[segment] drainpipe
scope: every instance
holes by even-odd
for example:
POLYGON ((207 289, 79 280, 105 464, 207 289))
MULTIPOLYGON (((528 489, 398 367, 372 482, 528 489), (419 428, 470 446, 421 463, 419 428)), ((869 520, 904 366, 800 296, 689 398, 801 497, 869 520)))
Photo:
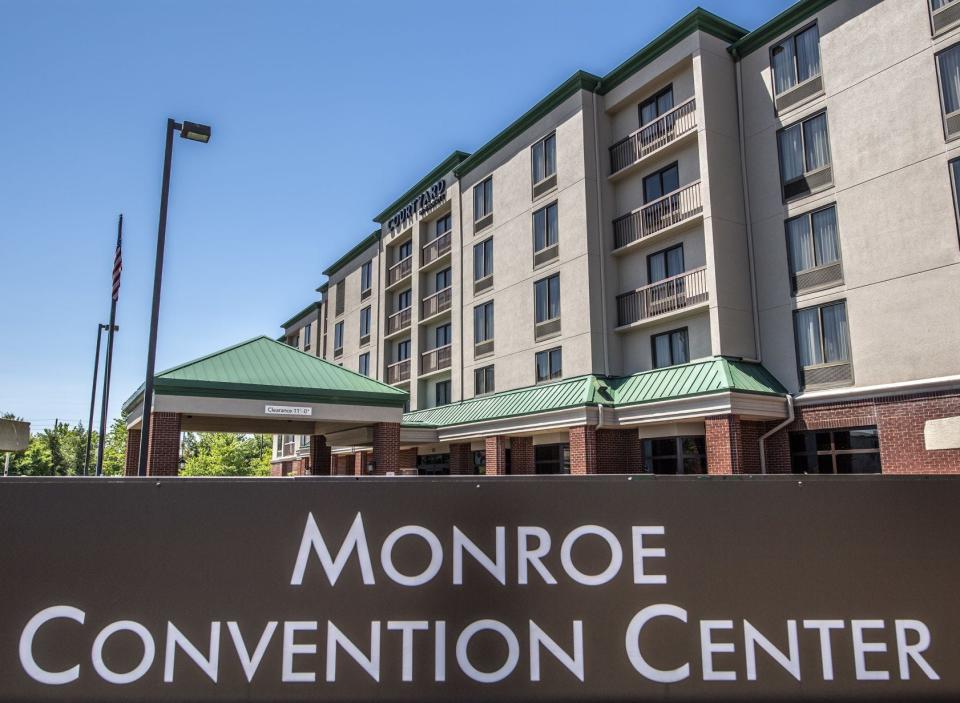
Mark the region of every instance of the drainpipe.
MULTIPOLYGON (((742 90, 741 62, 735 58, 736 87, 737 99, 739 150, 745 223, 745 227, 748 245, 748 261, 749 265, 755 348, 755 356, 758 363, 762 361, 762 352, 759 322, 758 302, 756 288, 756 273, 754 257, 754 246, 753 242, 745 148, 742 90)), ((763 456, 761 442, 761 462, 763 456)))
POLYGON ((460 181, 460 177, 454 172, 456 180, 458 203, 458 210, 459 232, 460 237, 459 246, 460 263, 459 292, 459 300, 460 322, 459 326, 460 350, 460 358, 459 362, 460 370, 460 392, 459 399, 462 403, 464 399, 464 349, 464 328, 463 291, 465 284, 466 278, 464 274, 464 257, 463 252, 464 246, 462 210, 462 185, 460 181))
POLYGON ((599 241, 599 255, 601 286, 602 338, 604 361, 604 375, 610 375, 610 367, 608 341, 607 318, 606 281, 604 262, 606 251, 603 233, 602 198, 600 172, 599 128, 596 92, 591 92, 593 112, 593 129, 595 153, 595 174, 597 205, 597 222, 599 241))
POLYGON ((794 400, 791 394, 786 395, 788 415, 785 420, 764 434, 759 439, 759 447, 761 474, 766 474, 765 444, 765 440, 794 421, 794 400))

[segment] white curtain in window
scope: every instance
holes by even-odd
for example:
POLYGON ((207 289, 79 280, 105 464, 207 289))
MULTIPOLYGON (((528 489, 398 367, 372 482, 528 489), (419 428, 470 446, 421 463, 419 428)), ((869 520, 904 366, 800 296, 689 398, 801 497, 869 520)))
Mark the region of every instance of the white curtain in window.
POLYGON ((960 110, 960 45, 957 45, 939 55, 940 78, 945 112, 949 114, 960 110))
POLYGON ((664 253, 661 252, 649 257, 649 265, 650 283, 653 283, 662 280, 666 277, 666 259, 664 253))
POLYGON ((689 362, 689 357, 687 345, 687 336, 686 332, 679 332, 671 335, 672 357, 673 364, 679 364, 689 362))
POLYGON ((816 252, 816 261, 818 265, 825 265, 838 261, 840 257, 835 208, 831 207, 814 213, 812 217, 813 241, 816 252))
POLYGON ((796 84, 793 41, 791 39, 775 47, 772 52, 772 58, 775 94, 779 95, 796 84))
POLYGON ((666 275, 669 277, 678 275, 684 272, 683 248, 682 246, 673 248, 667 251, 667 266, 666 275))
POLYGON ((782 131, 778 135, 780 150, 782 180, 786 183, 796 179, 803 175, 803 158, 800 125, 796 125, 782 131))
POLYGON ((807 217, 802 216, 787 221, 786 226, 789 246, 790 258, 794 273, 805 271, 815 266, 814 250, 807 217))
POLYGON ((803 123, 804 137, 804 145, 807 171, 813 171, 830 164, 830 154, 827 130, 826 114, 821 114, 803 123))
POLYGON ((547 235, 546 240, 548 247, 558 243, 558 212, 557 205, 554 204, 548 207, 546 212, 547 218, 547 235))
POLYGON ((822 309, 824 338, 824 354, 826 362, 844 361, 849 359, 849 343, 845 307, 844 303, 827 306, 822 309))
POLYGON ((821 73, 820 63, 818 27, 815 25, 796 36, 796 53, 798 82, 802 82, 821 73))
POLYGON ((823 357, 820 343, 819 312, 817 308, 801 310, 796 313, 796 322, 797 344, 800 366, 805 367, 823 363, 823 357))
POLYGON ((663 334, 654 337, 655 353, 654 366, 657 367, 667 366, 671 364, 670 357, 670 334, 663 334))

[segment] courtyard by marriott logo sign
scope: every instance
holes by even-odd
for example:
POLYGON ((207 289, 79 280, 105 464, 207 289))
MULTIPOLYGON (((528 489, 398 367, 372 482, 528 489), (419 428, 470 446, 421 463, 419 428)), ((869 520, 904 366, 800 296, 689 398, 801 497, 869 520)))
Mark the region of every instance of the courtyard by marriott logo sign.
MULTIPOLYGON (((942 623, 928 620, 930 605, 906 596, 897 605, 878 609, 865 600, 794 598, 787 593, 773 595, 778 607, 757 597, 752 610, 725 603, 724 576, 703 559, 698 574, 689 574, 690 555, 699 551, 680 528, 675 536, 669 523, 593 522, 556 527, 529 522, 506 524, 470 517, 445 524, 387 524, 373 505, 351 516, 335 509, 300 512, 300 529, 274 545, 275 559, 247 543, 243 579, 207 582, 211 593, 263 582, 257 593, 275 592, 251 609, 240 599, 203 598, 202 609, 158 591, 139 607, 110 607, 110 599, 86 598, 80 582, 42 589, 59 595, 54 599, 30 598, 35 607, 24 619, 3 617, 4 628, 16 627, 16 653, 0 648, 6 680, 17 679, 21 690, 80 699, 155 700, 221 698, 225 690, 250 692, 251 700, 365 700, 378 690, 385 699, 438 700, 496 694, 511 699, 577 694, 588 700, 615 699, 628 695, 683 699, 713 692, 713 700, 740 693, 800 694, 828 691, 848 695, 859 687, 872 696, 892 685, 899 691, 936 692, 952 669, 942 665, 957 637, 942 623), (703 594, 691 600, 689 587, 674 588, 674 582, 698 581, 703 594)), ((342 482, 287 482, 285 486, 342 493, 342 482)), ((222 554, 209 564, 189 563, 189 569, 219 570, 222 554)), ((482 484, 448 482, 459 493, 482 484)), ((378 504, 382 483, 366 484, 378 504)), ((357 503, 365 486, 354 482, 351 493, 357 503)), ((248 493, 261 490, 248 484, 228 484, 248 493)), ((198 493, 212 491, 210 484, 192 485, 198 493)), ((438 485, 407 482, 427 492, 438 485)), ((168 482, 159 491, 177 490, 168 482)))
POLYGON ((387 221, 388 229, 392 232, 403 228, 417 214, 421 216, 437 205, 446 197, 446 180, 441 178, 400 210, 387 221))

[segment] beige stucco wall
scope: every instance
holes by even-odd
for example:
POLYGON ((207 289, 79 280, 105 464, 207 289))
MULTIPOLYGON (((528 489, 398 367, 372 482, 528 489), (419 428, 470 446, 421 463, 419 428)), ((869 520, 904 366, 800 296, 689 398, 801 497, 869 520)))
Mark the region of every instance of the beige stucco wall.
POLYGON ((358 371, 360 354, 370 352, 370 376, 380 379, 378 359, 380 354, 378 349, 380 326, 377 322, 380 311, 380 298, 378 293, 380 289, 379 242, 375 242, 329 278, 327 298, 327 345, 325 358, 352 371, 358 371), (360 345, 360 310, 369 305, 371 309, 371 331, 369 344, 360 345), (372 261, 371 274, 371 295, 361 301, 361 266, 368 261, 372 261), (334 357, 334 332, 336 323, 343 321, 344 326, 343 353, 338 357, 334 357), (336 315, 336 289, 340 280, 345 282, 344 313, 336 315))

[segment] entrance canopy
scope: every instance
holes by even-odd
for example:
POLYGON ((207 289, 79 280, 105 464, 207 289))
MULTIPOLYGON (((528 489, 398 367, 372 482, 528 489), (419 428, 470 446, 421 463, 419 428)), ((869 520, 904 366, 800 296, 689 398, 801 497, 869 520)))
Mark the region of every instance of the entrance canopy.
MULTIPOLYGON (((381 423, 400 423, 407 393, 264 336, 260 336, 162 372, 155 376, 153 413, 178 413, 181 430, 319 435, 381 423)), ((129 430, 139 428, 143 413, 143 386, 123 404, 129 430)))

